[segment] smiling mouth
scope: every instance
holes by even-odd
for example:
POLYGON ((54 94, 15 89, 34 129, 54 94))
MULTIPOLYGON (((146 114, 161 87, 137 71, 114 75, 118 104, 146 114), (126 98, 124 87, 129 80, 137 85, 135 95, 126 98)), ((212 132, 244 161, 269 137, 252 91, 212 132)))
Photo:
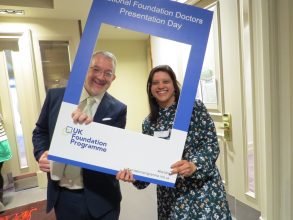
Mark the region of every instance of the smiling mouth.
POLYGON ((156 92, 158 93, 156 94, 164 94, 168 92, 168 90, 161 90, 156 92))
POLYGON ((98 86, 102 86, 106 85, 106 82, 101 81, 96 79, 97 80, 93 80, 94 84, 98 86))

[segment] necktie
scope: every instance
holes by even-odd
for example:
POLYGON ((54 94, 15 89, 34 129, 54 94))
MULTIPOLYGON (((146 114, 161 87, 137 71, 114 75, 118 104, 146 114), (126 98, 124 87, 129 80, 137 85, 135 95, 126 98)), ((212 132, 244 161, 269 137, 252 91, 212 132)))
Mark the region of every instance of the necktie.
POLYGON ((74 180, 75 179, 81 175, 81 168, 76 166, 71 165, 67 165, 65 166, 64 175, 65 177, 70 180, 74 180))
MULTIPOLYGON (((70 165, 66 165, 65 169, 64 174, 67 179, 75 179, 79 176, 81 171, 80 167, 78 167, 70 165)), ((86 104, 83 110, 83 113, 87 114, 88 116, 93 117, 92 106, 96 103, 96 99, 94 97, 90 96, 86 99, 86 104)))
POLYGON ((94 97, 90 96, 86 99, 86 105, 83 110, 84 113, 91 117, 93 117, 92 106, 96 103, 96 99, 94 97))

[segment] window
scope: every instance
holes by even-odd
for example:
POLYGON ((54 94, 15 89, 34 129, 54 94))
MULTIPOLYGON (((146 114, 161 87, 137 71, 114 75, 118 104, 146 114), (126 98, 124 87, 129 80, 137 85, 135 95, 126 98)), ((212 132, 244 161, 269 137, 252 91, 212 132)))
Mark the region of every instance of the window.
POLYGON ((41 56, 43 73, 46 92, 50 88, 65 87, 67 83, 69 76, 70 72, 69 49, 69 43, 65 41, 39 41, 40 47, 41 56))

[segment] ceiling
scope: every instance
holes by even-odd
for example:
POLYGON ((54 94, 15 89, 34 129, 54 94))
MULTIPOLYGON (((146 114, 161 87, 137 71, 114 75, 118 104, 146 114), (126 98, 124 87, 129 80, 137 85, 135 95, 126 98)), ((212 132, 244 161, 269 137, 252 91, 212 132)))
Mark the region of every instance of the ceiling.
MULTIPOLYGON (((0 0, 0 10, 3 9, 24 10, 24 15, 4 15, 0 13, 0 20, 2 16, 8 17, 16 17, 35 18, 58 19, 81 20, 82 25, 83 27, 85 23, 93 0, 0 0)), ((114 27, 109 25, 105 25, 100 33, 99 38, 103 39, 111 39, 144 40, 148 39, 148 35, 141 33, 130 31, 123 29, 118 29, 114 27)))
MULTIPOLYGON (((84 26, 93 0, 0 0, 0 9, 17 10, 24 10, 24 15, 5 15, 0 13, 0 20, 2 16, 8 17, 13 17, 38 18, 55 19, 59 19, 80 20, 83 27, 84 26)), ((148 35, 141 33, 126 30, 122 29, 116 30, 118 29, 114 27, 108 25, 103 28, 102 34, 98 37, 102 38, 113 39, 135 39, 139 40, 148 38, 148 35)), ((190 1, 184 0, 173 0, 180 2, 188 2, 190 1)))
MULTIPOLYGON (((63 19, 86 20, 92 1, 93 0, 0 0, 0 9, 11 9, 24 10, 25 12, 24 17, 37 18, 46 18, 63 19)), ((0 15, 1 16, 19 17, 20 16, 14 15, 0 15)))
MULTIPOLYGON (((87 16, 93 0, 0 0, 0 9, 9 9, 24 10, 25 12, 24 17, 37 18, 44 18, 65 19, 86 20, 87 16)), ((171 0, 173 1, 182 2, 180 3, 187 2, 197 2, 200 0, 171 0)), ((0 18, 1 16, 20 17, 15 15, 4 15, 0 14, 0 18)))

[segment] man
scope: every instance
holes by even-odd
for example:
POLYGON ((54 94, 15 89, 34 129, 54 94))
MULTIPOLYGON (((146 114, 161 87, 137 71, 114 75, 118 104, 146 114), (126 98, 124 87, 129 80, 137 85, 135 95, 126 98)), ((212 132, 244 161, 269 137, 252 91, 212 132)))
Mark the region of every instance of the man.
MULTIPOLYGON (((82 220, 86 219, 91 220, 97 219, 102 220, 115 220, 119 218, 121 195, 119 183, 114 176, 72 166, 65 166, 64 174, 61 176, 59 181, 52 180, 50 173, 50 162, 47 157, 50 144, 59 111, 63 98, 65 88, 54 89, 49 90, 33 133, 34 154, 41 170, 48 173, 47 206, 47 212, 54 208, 56 216, 58 220, 73 219, 78 219, 82 220), (69 171, 72 167, 76 175, 72 178, 66 175, 66 171, 69 171)), ((116 59, 114 55, 105 51, 95 52, 92 57, 91 64, 87 74, 78 109, 72 115, 74 122, 87 124, 93 121, 121 128, 124 128, 126 123, 126 113, 127 109, 125 105, 110 95, 106 92, 115 78, 116 59), (87 99, 90 95, 96 102, 89 107, 92 112, 93 118, 88 115, 91 113, 83 113, 87 107, 87 99)))

